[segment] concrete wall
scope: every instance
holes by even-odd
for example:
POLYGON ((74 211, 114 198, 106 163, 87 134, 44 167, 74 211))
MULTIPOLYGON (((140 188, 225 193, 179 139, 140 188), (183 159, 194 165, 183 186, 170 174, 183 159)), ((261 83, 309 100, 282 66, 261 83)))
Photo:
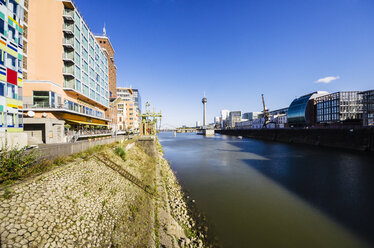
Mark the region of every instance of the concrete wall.
POLYGON ((5 142, 8 146, 13 147, 17 146, 18 147, 23 147, 27 146, 27 134, 25 133, 0 133, 0 150, 5 144, 5 142))
POLYGON ((271 141, 276 141, 289 143, 306 144, 327 147, 341 148, 354 150, 374 152, 374 128, 360 128, 358 129, 258 129, 236 130, 218 130, 215 132, 222 134, 247 137, 261 139, 271 141))
POLYGON ((156 158, 157 154, 156 148, 156 144, 155 142, 156 138, 152 136, 150 137, 142 137, 137 140, 136 144, 140 146, 144 151, 147 154, 153 158, 156 158))
MULTIPOLYGON (((24 118, 24 130, 29 134, 31 134, 30 131, 41 131, 42 133, 42 142, 36 144, 46 143, 47 144, 61 143, 64 142, 65 137, 64 132, 64 127, 65 121, 49 118, 24 118)), ((30 140, 33 138, 29 136, 30 140)), ((35 140, 35 141, 39 142, 40 140, 39 141, 35 140)))
POLYGON ((38 152, 40 153, 41 158, 46 159, 54 159, 58 157, 64 156, 68 156, 72 154, 81 152, 86 150, 97 145, 104 145, 113 143, 125 139, 125 136, 118 136, 120 137, 115 137, 103 139, 102 140, 90 141, 81 141, 74 143, 68 143, 52 145, 45 145, 38 148, 38 152))

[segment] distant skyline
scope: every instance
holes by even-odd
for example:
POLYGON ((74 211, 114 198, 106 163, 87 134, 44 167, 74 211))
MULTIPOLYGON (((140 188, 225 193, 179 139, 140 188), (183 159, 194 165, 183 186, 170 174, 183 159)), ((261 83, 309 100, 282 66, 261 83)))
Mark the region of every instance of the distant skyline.
POLYGON ((265 95, 266 104, 269 109, 286 108, 295 97, 319 90, 331 92, 350 90, 366 90, 374 88, 374 0, 263 0, 259 1, 243 0, 136 0, 113 0, 105 4, 98 0, 74 0, 93 33, 101 34, 105 23, 107 33, 110 38, 116 53, 117 78, 119 87, 130 86, 140 89, 143 106, 148 100, 157 110, 162 109, 164 117, 162 122, 176 126, 184 125, 195 125, 196 121, 202 121, 202 105, 201 100, 205 91, 208 99, 207 108, 208 122, 213 122, 214 116, 218 116, 221 109, 248 111, 261 111, 261 93, 265 95))

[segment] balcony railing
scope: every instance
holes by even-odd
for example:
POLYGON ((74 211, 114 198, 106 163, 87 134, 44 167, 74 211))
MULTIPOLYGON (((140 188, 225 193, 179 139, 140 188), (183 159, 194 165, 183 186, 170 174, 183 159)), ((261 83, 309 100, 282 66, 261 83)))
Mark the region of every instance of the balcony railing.
POLYGON ((70 60, 74 61, 74 52, 64 52, 63 57, 64 60, 70 60))
POLYGON ((65 8, 63 14, 64 17, 69 19, 70 20, 74 20, 74 10, 72 9, 65 8))
POLYGON ((64 23, 63 27, 63 31, 68 32, 73 34, 74 32, 74 24, 72 24, 64 23))
POLYGON ((63 41, 63 45, 73 48, 74 48, 74 40, 75 39, 71 38, 64 37, 63 41))
POLYGON ((38 103, 34 104, 23 104, 23 108, 28 110, 31 109, 53 109, 62 110, 66 110, 83 115, 92 117, 93 118, 103 119, 103 117, 100 117, 93 115, 81 112, 78 110, 74 110, 63 104, 56 104, 55 106, 51 106, 51 104, 49 103, 38 103))
POLYGON ((71 74, 74 75, 74 67, 73 66, 69 66, 68 68, 68 66, 64 66, 63 73, 67 74, 71 74))

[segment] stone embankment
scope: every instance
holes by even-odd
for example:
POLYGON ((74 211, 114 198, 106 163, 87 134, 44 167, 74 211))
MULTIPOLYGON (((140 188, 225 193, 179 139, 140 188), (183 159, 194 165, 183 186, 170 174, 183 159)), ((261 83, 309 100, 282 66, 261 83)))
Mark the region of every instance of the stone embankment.
POLYGON ((303 144, 319 146, 323 147, 340 148, 353 150, 374 152, 374 128, 322 128, 318 129, 262 129, 230 130, 217 130, 216 133, 218 133, 227 135, 240 136, 265 140, 289 143, 303 144))
POLYGON ((83 157, 37 177, 25 180, 9 188, 0 189, 0 247, 204 247, 202 239, 204 235, 196 233, 194 220, 188 215, 187 206, 183 199, 183 194, 177 180, 167 162, 163 159, 160 147, 156 148, 156 141, 145 142, 147 147, 141 142, 127 141, 104 146, 96 155, 103 153, 114 162, 142 181, 146 185, 153 189, 154 195, 149 194, 126 179, 117 172, 92 157, 83 157), (126 150, 126 157, 116 155, 118 147, 126 150), (149 154, 150 148, 155 151, 149 154))

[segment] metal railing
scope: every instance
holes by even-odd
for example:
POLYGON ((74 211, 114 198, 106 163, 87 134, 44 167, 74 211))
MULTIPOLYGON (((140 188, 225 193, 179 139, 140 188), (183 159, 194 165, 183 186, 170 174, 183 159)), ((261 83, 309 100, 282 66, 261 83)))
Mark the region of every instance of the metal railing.
MULTIPOLYGON (((23 104, 23 108, 26 109, 61 109, 70 111, 88 116, 95 118, 103 119, 105 118, 101 117, 85 113, 75 110, 74 110, 63 104, 57 104, 53 106, 49 103, 38 103, 34 104, 23 104)), ((98 130, 88 130, 91 131, 100 131, 98 130)), ((101 131, 103 131, 102 129, 101 131)))
POLYGON ((68 16, 74 19, 74 10, 73 9, 69 9, 65 8, 63 14, 64 16, 68 16))
POLYGON ((74 52, 64 52, 63 57, 65 59, 73 60, 74 62, 74 52))
POLYGON ((63 44, 66 44, 74 46, 74 39, 72 38, 68 38, 64 37, 63 42, 63 44))
POLYGON ((67 73, 75 75, 74 74, 74 67, 72 66, 69 67, 65 66, 63 70, 63 73, 67 73))
POLYGON ((74 33, 74 24, 72 24, 64 23, 63 28, 63 30, 66 30, 71 32, 74 33))

